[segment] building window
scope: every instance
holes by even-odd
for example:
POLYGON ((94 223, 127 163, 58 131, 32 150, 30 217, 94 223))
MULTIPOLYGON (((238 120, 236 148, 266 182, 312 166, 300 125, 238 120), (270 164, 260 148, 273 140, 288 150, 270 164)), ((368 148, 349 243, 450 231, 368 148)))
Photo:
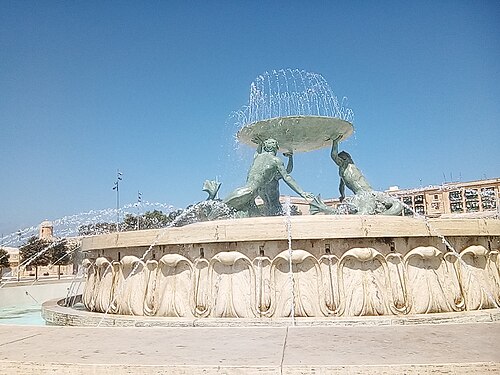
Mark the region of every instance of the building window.
POLYGON ((465 189, 465 196, 466 200, 477 200, 478 198, 478 193, 477 189, 465 189))
POLYGON ((479 211, 479 202, 477 201, 466 201, 466 211, 469 212, 475 212, 479 211))
POLYGON ((415 205, 414 209, 415 213, 422 215, 426 214, 425 213, 425 207, 422 205, 415 205))
POLYGON ((413 214, 413 197, 411 196, 404 196, 402 199, 404 205, 403 216, 412 216, 413 214))
POLYGON ((463 212, 463 208, 462 191, 458 190, 454 191, 449 191, 450 211, 453 213, 463 212))
POLYGON ((495 191, 493 187, 489 187, 485 188, 481 188, 481 205, 483 210, 492 210, 496 209, 496 200, 495 191))
POLYGON ((411 196, 406 196, 404 197, 403 198, 403 203, 410 206, 413 206, 413 200, 411 196))
POLYGON ((466 211, 469 212, 475 212, 479 211, 479 197, 478 190, 476 189, 465 189, 465 203, 466 211))
POLYGON ((414 197, 414 211, 419 214, 425 214, 425 204, 424 195, 417 195, 415 196, 414 197))
POLYGON ((414 197, 414 201, 415 205, 419 204, 423 204, 424 202, 424 195, 417 195, 414 197))
POLYGON ((454 191, 450 191, 448 194, 449 199, 450 197, 450 211, 454 213, 459 212, 464 212, 464 205, 462 199, 462 193, 459 189, 454 191))
POLYGON ((449 198, 450 202, 462 201, 462 192, 458 190, 454 191, 449 192, 449 198))

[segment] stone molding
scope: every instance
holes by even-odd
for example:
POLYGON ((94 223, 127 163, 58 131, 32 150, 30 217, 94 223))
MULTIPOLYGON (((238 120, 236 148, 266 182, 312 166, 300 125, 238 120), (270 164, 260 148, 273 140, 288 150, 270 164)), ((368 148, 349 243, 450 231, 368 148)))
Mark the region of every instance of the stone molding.
MULTIPOLYGON (((417 219, 406 217, 347 215, 306 215, 290 217, 291 233, 293 240, 309 240, 331 238, 339 239, 360 238, 404 238, 438 236, 500 236, 500 220, 494 219, 417 219)), ((284 217, 260 217, 232 220, 223 220, 197 223, 177 228, 171 228, 123 232, 81 238, 82 244, 82 251, 87 252, 96 250, 119 249, 126 249, 131 246, 147 248, 151 246, 214 243, 269 241, 287 240, 288 236, 286 229, 284 217)))
POLYGON ((471 245, 457 253, 452 251, 446 252, 432 246, 417 246, 404 255, 397 252, 383 254, 372 247, 353 247, 340 256, 329 254, 318 256, 304 250, 283 251, 273 258, 259 256, 252 259, 238 251, 219 252, 209 259, 202 258, 190 259, 180 254, 166 254, 159 261, 153 260, 144 261, 132 255, 125 256, 119 262, 100 257, 93 262, 87 259, 83 263, 87 271, 86 282, 82 300, 87 309, 91 311, 125 315, 185 318, 280 318, 290 317, 294 305, 294 317, 344 317, 390 315, 408 315, 488 309, 500 306, 500 259, 498 250, 490 250, 481 245, 471 245), (291 263, 292 273, 288 272, 291 263))

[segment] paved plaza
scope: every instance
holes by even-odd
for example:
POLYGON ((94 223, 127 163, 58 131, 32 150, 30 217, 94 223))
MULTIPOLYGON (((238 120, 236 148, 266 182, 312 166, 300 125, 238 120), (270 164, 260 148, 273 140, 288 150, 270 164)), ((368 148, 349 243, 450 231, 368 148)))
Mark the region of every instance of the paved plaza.
POLYGON ((500 322, 486 323, 395 326, 362 326, 340 327, 336 326, 244 327, 120 327, 111 328, 36 326, 0 326, 0 374, 160 374, 375 374, 492 374, 500 373, 500 322))

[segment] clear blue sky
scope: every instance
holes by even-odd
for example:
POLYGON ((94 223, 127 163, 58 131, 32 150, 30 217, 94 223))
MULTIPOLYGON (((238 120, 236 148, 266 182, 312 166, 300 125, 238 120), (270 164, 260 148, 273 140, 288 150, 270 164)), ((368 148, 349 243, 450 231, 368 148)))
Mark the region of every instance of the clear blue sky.
MULTIPOLYGON (((4 234, 62 216, 116 206, 113 185, 118 167, 123 173, 121 203, 134 202, 139 189, 145 200, 182 207, 205 198, 201 188, 203 180, 218 177, 223 183, 222 196, 243 183, 252 153, 233 150, 231 142, 235 130, 227 123, 228 115, 248 102, 249 86, 258 75, 276 68, 297 68, 322 74, 339 97, 347 96, 355 115, 355 135, 340 146, 350 152, 375 189, 383 190, 392 185, 409 188, 442 183, 444 179, 465 180, 499 177, 500 101, 500 5, 498 1, 257 1, 92 1, 0 1, 0 232, 4 234)), ((305 190, 327 197, 338 196, 338 174, 326 149, 308 154, 296 154, 293 175, 305 190)), ((291 194, 287 186, 282 186, 282 193, 291 194)))

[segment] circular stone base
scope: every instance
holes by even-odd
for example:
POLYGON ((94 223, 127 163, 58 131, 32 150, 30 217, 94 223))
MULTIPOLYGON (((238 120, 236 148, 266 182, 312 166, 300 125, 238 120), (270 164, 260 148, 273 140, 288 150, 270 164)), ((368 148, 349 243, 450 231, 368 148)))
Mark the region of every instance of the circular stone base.
POLYGON ((331 141, 341 136, 341 140, 347 139, 353 132, 353 125, 347 121, 336 118, 316 116, 290 116, 288 117, 280 117, 268 119, 248 124, 238 131, 237 137, 240 142, 255 147, 256 145, 252 140, 256 138, 262 141, 271 138, 277 140, 281 150, 285 150, 297 152, 305 152, 326 147, 331 145, 331 141))
POLYGON ((296 325, 301 326, 378 326, 435 324, 500 322, 500 309, 491 309, 463 312, 426 314, 417 315, 382 316, 342 317, 320 318, 295 318, 293 323, 292 318, 180 318, 135 316, 97 313, 61 306, 65 299, 55 299, 45 302, 42 306, 42 316, 49 325, 68 326, 135 327, 246 327, 264 326, 273 327, 296 325))

